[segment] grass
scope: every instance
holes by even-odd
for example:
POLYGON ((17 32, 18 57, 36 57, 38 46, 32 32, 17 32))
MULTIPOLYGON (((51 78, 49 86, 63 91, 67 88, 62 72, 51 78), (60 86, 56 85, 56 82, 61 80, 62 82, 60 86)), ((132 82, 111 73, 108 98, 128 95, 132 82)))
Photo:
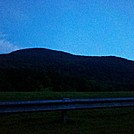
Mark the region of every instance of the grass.
MULTIPOLYGON (((68 121, 65 125, 60 119, 61 119, 61 113, 60 111, 54 112, 45 112, 29 113, 7 114, 1 114, 0 117, 0 134, 130 134, 134 133, 134 108, 132 107, 130 108, 114 108, 100 109, 84 110, 80 110, 68 111, 68 121)), ((0 100, 2 101, 13 100, 25 100, 46 99, 51 99, 72 98, 79 98, 100 97, 134 97, 134 92, 100 92, 102 93, 96 92, 90 92, 86 93, 78 92, 66 92, 62 93, 58 92, 4 92, 6 93, 2 92, 0 94, 0 100)))
POLYGON ((20 100, 33 100, 50 99, 54 99, 71 98, 83 98, 100 97, 134 97, 134 91, 132 92, 0 92, 0 101, 6 101, 11 100, 9 101, 20 100))
POLYGON ((14 114, 6 115, 2 115, 0 121, 0 134, 132 134, 134 131, 134 126, 133 128, 134 120, 134 108, 118 108, 114 109, 100 109, 86 110, 68 111, 68 121, 65 125, 60 119, 61 113, 59 112, 49 112, 29 113, 14 114))

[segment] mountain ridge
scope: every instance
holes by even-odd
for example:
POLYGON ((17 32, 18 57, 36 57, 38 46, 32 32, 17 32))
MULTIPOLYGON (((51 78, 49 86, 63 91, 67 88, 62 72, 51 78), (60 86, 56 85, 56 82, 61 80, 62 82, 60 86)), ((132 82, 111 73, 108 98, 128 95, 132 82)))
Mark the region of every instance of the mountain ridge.
POLYGON ((66 91, 70 90, 79 91, 105 91, 134 90, 134 61, 119 57, 113 56, 87 56, 75 55, 68 53, 60 51, 47 49, 43 48, 31 48, 27 49, 18 50, 7 54, 0 55, 0 91, 13 91, 11 90, 19 91, 33 91, 37 90, 39 91, 45 89, 50 89, 56 91, 66 91))
MULTIPOLYGON (((100 58, 104 57, 115 58, 122 59, 130 61, 134 61, 133 60, 129 60, 129 59, 117 56, 112 55, 104 56, 90 56, 84 55, 70 54, 72 53, 62 51, 49 49, 47 48, 24 48, 26 49, 22 49, 10 52, 11 53, 6 53, 8 54, 12 54, 17 53, 21 51, 28 51, 32 50, 32 51, 36 50, 47 51, 57 52, 70 55, 74 56, 87 57, 95 57, 100 58)), ((5 54, 0 54, 1 55, 7 55, 5 54)))

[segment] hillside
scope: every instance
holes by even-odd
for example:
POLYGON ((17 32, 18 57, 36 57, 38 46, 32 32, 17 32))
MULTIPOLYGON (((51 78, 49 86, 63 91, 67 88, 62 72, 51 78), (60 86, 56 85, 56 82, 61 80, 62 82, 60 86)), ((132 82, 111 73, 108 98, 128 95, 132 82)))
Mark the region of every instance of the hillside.
POLYGON ((68 53, 41 48, 35 48, 31 49, 25 49, 12 52, 8 54, 0 54, 0 91, 39 91, 43 90, 64 91, 126 91, 130 91, 134 90, 134 61, 132 61, 118 57, 111 56, 99 57, 83 56, 73 55, 68 53))

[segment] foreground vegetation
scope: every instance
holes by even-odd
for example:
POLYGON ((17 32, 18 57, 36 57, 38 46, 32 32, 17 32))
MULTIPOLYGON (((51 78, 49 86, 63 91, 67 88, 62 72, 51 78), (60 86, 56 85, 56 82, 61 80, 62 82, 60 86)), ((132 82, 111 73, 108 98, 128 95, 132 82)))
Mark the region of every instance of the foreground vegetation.
POLYGON ((61 113, 59 112, 50 112, 28 113, 14 114, 6 115, 2 115, 0 121, 0 134, 132 134, 134 131, 134 126, 133 128, 134 120, 134 108, 118 108, 114 109, 100 109, 86 110, 68 111, 68 121, 65 125, 60 119, 61 113))
POLYGON ((134 91, 130 91, 132 92, 0 92, 0 101, 4 101, 11 100, 11 101, 16 100, 33 100, 50 99, 54 99, 71 98, 82 98, 99 97, 134 97, 134 91))
MULTIPOLYGON (((7 114, 0 114, 0 134, 132 134, 134 131, 134 126, 133 128, 134 120, 134 108, 132 107, 130 108, 112 108, 100 109, 80 110, 68 111, 68 120, 66 124, 64 124, 61 120, 61 111, 53 112, 41 112, 29 113, 7 114)), ((132 97, 134 96, 134 92, 80 92, 29 92, 0 92, 0 100, 2 101, 13 100, 25 100, 46 99, 51 99, 72 98, 78 98, 99 97, 132 97)))

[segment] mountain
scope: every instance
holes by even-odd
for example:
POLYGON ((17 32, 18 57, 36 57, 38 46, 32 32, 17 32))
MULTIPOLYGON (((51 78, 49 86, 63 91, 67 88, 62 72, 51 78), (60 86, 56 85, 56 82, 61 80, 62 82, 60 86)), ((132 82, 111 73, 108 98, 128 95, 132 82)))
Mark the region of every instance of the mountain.
POLYGON ((0 91, 40 91, 44 90, 61 91, 130 91, 134 90, 134 62, 123 58, 112 56, 104 56, 100 57, 94 56, 82 56, 74 55, 67 53, 59 51, 51 50, 43 48, 34 48, 30 49, 24 49, 15 51, 8 54, 0 54, 0 91))

